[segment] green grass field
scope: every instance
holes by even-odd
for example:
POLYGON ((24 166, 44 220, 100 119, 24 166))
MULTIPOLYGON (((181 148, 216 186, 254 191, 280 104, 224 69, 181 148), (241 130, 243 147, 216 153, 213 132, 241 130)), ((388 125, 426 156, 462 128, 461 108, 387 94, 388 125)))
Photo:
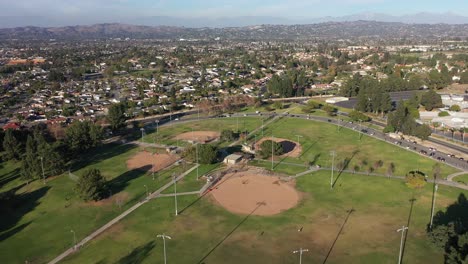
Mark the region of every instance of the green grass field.
MULTIPOLYGON (((174 217, 173 199, 166 197, 149 202, 69 259, 69 263, 110 263, 161 262, 161 242, 155 240, 155 234, 165 232, 174 236, 168 246, 171 263, 196 263, 214 248, 205 263, 255 263, 266 259, 273 263, 295 262, 296 257, 290 251, 302 246, 310 248, 309 261, 322 262, 346 215, 346 209, 356 208, 348 223, 356 228, 345 232, 335 246, 327 263, 344 263, 350 257, 349 263, 394 263, 399 239, 394 229, 406 223, 409 210, 408 199, 414 194, 402 182, 370 177, 344 174, 340 176, 333 194, 329 192, 329 172, 325 171, 298 179, 297 188, 304 193, 304 198, 298 207, 274 217, 249 217, 234 215, 215 205, 206 197, 198 200, 197 195, 179 197, 179 208, 187 207, 179 217, 174 217), (297 226, 304 226, 305 232, 298 234, 297 226), (241 223, 231 236, 225 236, 241 223), (368 234, 370 238, 364 239, 361 234, 368 234), (359 222, 368 223, 362 228, 359 222), (215 247, 225 237, 224 241, 215 247)), ((170 180, 173 173, 180 173, 184 170, 179 166, 157 174, 157 179, 153 181, 150 173, 127 169, 126 161, 141 149, 128 145, 105 145, 90 152, 69 168, 73 174, 80 175, 88 168, 98 168, 112 184, 112 198, 96 203, 85 203, 79 200, 73 189, 76 184, 67 174, 49 179, 46 186, 37 180, 26 187, 18 177, 19 163, 3 162, 0 171, 0 192, 16 188, 16 198, 1 207, 0 230, 0 259, 2 263, 45 263, 72 245, 73 235, 70 230, 75 230, 78 241, 144 197, 146 192, 145 184, 151 193, 170 180)), ((306 170, 305 163, 312 162, 328 168, 331 162, 329 152, 334 149, 337 153, 336 161, 351 158, 349 169, 359 165, 361 173, 380 159, 384 164, 374 172, 385 173, 390 162, 395 163, 395 175, 403 175, 414 168, 429 173, 435 161, 366 136, 359 140, 359 133, 328 124, 290 118, 283 118, 274 122, 263 131, 265 136, 274 136, 296 141, 299 134, 303 152, 299 158, 276 158, 275 171, 293 175, 306 170), (286 163, 300 164, 295 167, 286 163)), ((415 192, 414 233, 410 232, 408 242, 407 263, 425 263, 433 259, 441 259, 442 253, 431 247, 425 238, 424 227, 427 222, 430 190, 427 186, 424 190, 415 192)), ((175 144, 172 138, 177 134, 194 130, 237 129, 237 117, 161 126, 159 136, 164 143, 175 144)), ((178 192, 197 191, 206 181, 196 179, 196 170, 178 184, 178 192)), ((439 202, 440 208, 450 204, 460 192, 458 189, 441 187, 439 202)), ((259 117, 239 117, 239 129, 253 130, 262 124, 259 117)), ((458 171, 442 164, 442 177, 458 171)), ((217 165, 199 167, 200 174, 215 169, 217 165)), ((255 165, 269 168, 270 163, 257 161, 255 165)), ((144 139, 152 143, 151 134, 144 139)), ((262 136, 259 130, 257 140, 262 136)), ((165 192, 172 192, 172 187, 165 192)))
MULTIPOLYGON (((441 263, 443 259, 442 251, 433 247, 426 238, 425 229, 430 216, 431 186, 427 185, 423 190, 411 190, 401 181, 346 174, 342 175, 340 182, 332 192, 329 188, 329 176, 326 171, 298 178, 297 187, 303 194, 303 199, 298 206, 279 215, 269 217, 234 215, 215 204, 206 196, 197 201, 195 196, 179 197, 179 208, 184 208, 195 202, 178 216, 173 215, 173 198, 160 198, 146 205, 121 222, 105 234, 84 247, 76 254, 68 258, 64 263, 162 263, 163 244, 155 235, 164 233, 173 237, 167 243, 168 263, 296 263, 298 256, 291 253, 300 247, 309 249, 303 259, 305 263, 322 263, 331 250, 326 263, 394 263, 398 255, 400 237, 396 230, 403 225, 410 225, 405 248, 404 263, 441 263), (349 217, 340 236, 338 233, 350 209, 355 210, 349 217), (410 200, 415 198, 412 209, 410 200), (296 231, 303 226, 303 232, 296 231)), ((451 204, 461 192, 454 188, 441 187, 438 196, 438 209, 451 204)))
POLYGON ((454 178, 453 180, 457 182, 463 183, 467 185, 468 185, 468 174, 464 174, 466 175, 461 175, 454 178))
MULTIPOLYGON (((9 215, 0 219, 1 232, 0 239, 0 254, 2 263, 23 263, 27 260, 33 263, 43 263, 51 259, 70 246, 73 238, 70 230, 75 230, 78 239, 84 237, 144 197, 146 192, 144 185, 147 185, 150 192, 154 191, 164 184, 170 181, 172 173, 181 173, 182 169, 178 166, 158 174, 159 180, 152 181, 151 174, 136 170, 126 170, 126 160, 140 150, 137 148, 128 146, 109 145, 101 147, 90 153, 84 159, 72 166, 72 173, 79 176, 88 168, 99 168, 101 172, 111 183, 112 198, 104 200, 98 203, 84 203, 77 196, 74 191, 75 182, 66 174, 48 180, 47 185, 43 185, 42 181, 33 182, 29 186, 21 185, 21 181, 16 179, 3 186, 2 191, 8 189, 5 187, 21 186, 16 192, 18 197, 9 203, 2 205, 2 215, 9 215)), ((18 164, 5 163, 0 178, 2 182, 17 169, 18 164)))

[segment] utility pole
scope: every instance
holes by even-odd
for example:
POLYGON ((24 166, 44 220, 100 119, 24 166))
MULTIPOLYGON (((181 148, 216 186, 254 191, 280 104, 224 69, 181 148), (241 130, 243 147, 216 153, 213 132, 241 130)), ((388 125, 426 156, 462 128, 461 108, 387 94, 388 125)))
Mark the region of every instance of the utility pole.
POLYGON ((331 151, 330 154, 332 157, 332 161, 331 176, 330 185, 331 189, 333 189, 333 185, 334 171, 334 159, 336 155, 336 152, 335 151, 331 151))
POLYGON ((43 158, 42 156, 40 158, 41 162, 42 174, 43 178, 43 182, 44 186, 46 184, 46 180, 44 170, 43 162, 43 158))
POLYGON ((397 232, 400 232, 401 230, 402 233, 400 245, 400 250, 399 255, 398 264, 401 264, 402 258, 402 254, 404 238, 404 235, 405 231, 409 228, 406 226, 402 226, 402 228, 398 229, 397 232))
POLYGON ((432 207, 431 213, 430 230, 432 230, 433 220, 435 210, 436 196, 438 188, 438 184, 436 184, 435 187, 434 197, 432 207))
POLYGON ((308 252, 308 249, 303 249, 301 248, 298 250, 293 251, 294 254, 299 253, 299 264, 302 264, 302 256, 303 252, 308 252))
POLYGON ((197 169, 197 182, 199 179, 199 158, 198 147, 198 143, 197 141, 196 148, 196 154, 197 166, 196 171, 197 169))
POLYGON ((74 230, 71 230, 71 233, 73 233, 73 249, 76 250, 76 235, 74 230))
POLYGON ((162 238, 163 239, 164 255, 164 264, 168 263, 167 262, 166 257, 166 252, 165 239, 171 239, 171 237, 166 235, 164 233, 156 236, 159 238, 162 238))
POLYGON ((177 217, 178 213, 177 200, 177 189, 176 187, 177 179, 175 174, 173 174, 174 185, 174 189, 175 205, 175 214, 177 217))
POLYGON ((148 188, 146 184, 144 186, 146 191, 146 195, 148 198, 149 195, 148 188))

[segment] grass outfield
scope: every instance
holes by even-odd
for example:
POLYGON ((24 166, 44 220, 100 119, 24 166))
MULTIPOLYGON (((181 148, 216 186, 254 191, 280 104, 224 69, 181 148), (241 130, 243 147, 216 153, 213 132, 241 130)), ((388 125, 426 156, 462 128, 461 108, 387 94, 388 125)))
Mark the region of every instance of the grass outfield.
MULTIPOLYGON (((351 159, 348 169, 352 170, 355 166, 359 166, 359 171, 363 172, 378 161, 383 161, 383 166, 373 172, 385 174, 390 163, 395 163, 395 175, 404 175, 411 170, 419 170, 427 174, 431 174, 432 168, 436 161, 413 152, 400 148, 396 146, 373 138, 364 134, 359 141, 360 134, 352 130, 346 128, 342 128, 329 124, 292 118, 283 118, 269 126, 264 131, 264 136, 271 136, 272 134, 276 137, 297 141, 297 135, 301 136, 299 140, 302 146, 303 152, 299 158, 277 158, 277 162, 286 162, 302 164, 306 164, 306 162, 313 161, 323 167, 331 167, 331 158, 330 153, 332 150, 336 151, 335 165, 346 158, 351 159), (367 165, 363 165, 363 161, 366 161, 367 165)), ((441 164, 442 177, 460 171, 447 165, 441 164)), ((262 137, 260 131, 257 135, 257 141, 262 137)))
MULTIPOLYGON (((76 233, 77 239, 81 239, 144 197, 146 192, 144 185, 148 186, 149 191, 154 191, 169 181, 173 172, 179 173, 183 170, 178 166, 159 174, 160 180, 153 181, 150 174, 135 170, 128 171, 126 167, 126 160, 139 151, 139 148, 133 148, 128 146, 107 145, 94 150, 84 159, 73 167, 81 169, 72 172, 76 175, 81 175, 86 168, 98 168, 105 177, 112 182, 113 199, 107 199, 97 203, 83 203, 74 192, 75 182, 68 177, 68 173, 49 180, 45 186, 39 181, 34 182, 27 186, 23 186, 16 192, 18 199, 15 204, 9 205, 15 209, 8 211, 3 211, 0 220, 0 258, 2 263, 23 263, 27 260, 33 263, 43 263, 53 258, 69 247, 73 241, 72 228, 76 233)), ((18 166, 8 163, 4 163, 0 180, 8 178, 7 168, 14 170, 18 166)), ((2 191, 6 190, 6 186, 16 184, 17 187, 21 182, 16 178, 3 187, 2 191)))
MULTIPOLYGON (((146 204, 107 232, 64 261, 66 263, 162 263, 163 244, 155 235, 164 233, 173 237, 167 241, 168 263, 295 263, 298 257, 291 252, 301 247, 309 249, 304 255, 304 263, 323 263, 328 253, 327 263, 395 263, 398 255, 400 235, 395 231, 403 225, 410 225, 403 260, 407 263, 443 263, 443 251, 432 246, 426 236, 425 229, 429 219, 432 190, 430 184, 421 190, 411 190, 401 181, 347 174, 342 175, 341 183, 331 192, 329 188, 329 172, 319 172, 298 179, 297 187, 303 194, 303 199, 297 207, 276 216, 267 217, 234 215, 211 202, 208 195, 197 201, 197 196, 185 196, 179 198, 179 208, 183 208, 196 201, 176 217, 173 213, 173 198, 161 198, 146 204), (355 210, 349 217, 340 236, 337 235, 351 208, 355 210), (412 210, 410 200, 415 198, 412 210), (303 226, 302 232, 296 231, 303 226)), ((454 202, 462 190, 441 186, 438 193, 437 206, 439 210, 454 202)))
MULTIPOLYGON (((156 139, 156 133, 154 132, 144 136, 143 140, 149 143, 153 143, 155 139, 157 143, 172 145, 186 146, 191 144, 181 140, 175 140, 174 137, 182 133, 194 131, 217 131, 222 132, 222 130, 229 129, 236 131, 238 127, 242 132, 245 128, 248 131, 252 131, 261 126, 262 122, 260 118, 254 117, 232 117, 228 118, 224 118, 198 121, 193 121, 177 124, 172 124, 159 127, 159 135, 156 139)), ((266 123, 267 117, 264 117, 266 123)))

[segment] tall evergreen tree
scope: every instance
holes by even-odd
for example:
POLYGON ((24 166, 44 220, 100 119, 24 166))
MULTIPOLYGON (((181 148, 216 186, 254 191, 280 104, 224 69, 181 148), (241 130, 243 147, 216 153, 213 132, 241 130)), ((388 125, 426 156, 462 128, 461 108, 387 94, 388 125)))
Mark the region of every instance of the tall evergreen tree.
POLYGON ((5 133, 4 139, 3 142, 3 147, 5 151, 5 157, 9 160, 18 160, 20 159, 21 151, 21 147, 20 143, 17 139, 14 134, 14 131, 11 129, 7 129, 5 133))

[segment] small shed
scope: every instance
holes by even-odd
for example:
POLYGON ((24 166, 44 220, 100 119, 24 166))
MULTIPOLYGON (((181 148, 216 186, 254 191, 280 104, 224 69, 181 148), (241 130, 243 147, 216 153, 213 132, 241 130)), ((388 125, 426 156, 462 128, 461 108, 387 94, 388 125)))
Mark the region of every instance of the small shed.
POLYGON ((223 162, 226 164, 230 165, 234 165, 238 163, 242 160, 242 155, 234 154, 230 154, 232 155, 229 155, 225 158, 223 162))

